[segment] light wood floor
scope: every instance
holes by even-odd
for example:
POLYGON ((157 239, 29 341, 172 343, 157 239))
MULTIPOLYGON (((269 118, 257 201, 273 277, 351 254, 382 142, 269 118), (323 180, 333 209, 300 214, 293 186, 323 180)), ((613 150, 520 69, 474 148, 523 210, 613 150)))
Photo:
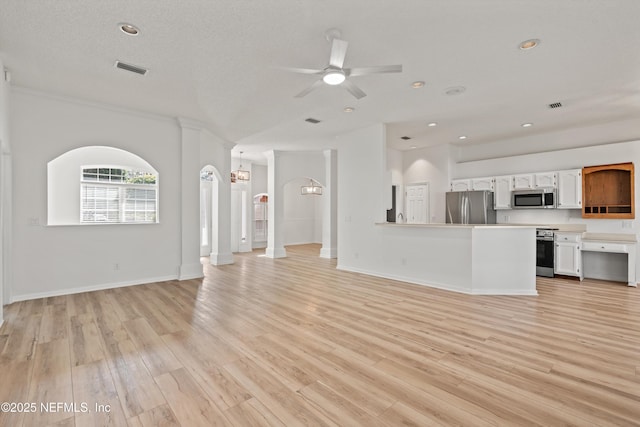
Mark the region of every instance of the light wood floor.
POLYGON ((318 245, 288 247, 289 258, 276 260, 258 256, 258 252, 235 256, 235 265, 206 268, 206 280, 168 282, 15 303, 6 308, 6 322, 0 331, 0 402, 36 403, 35 413, 0 413, 0 426, 90 425, 271 426, 322 425, 357 426, 409 426, 640 425, 640 290, 608 282, 538 279, 539 297, 505 297, 471 296, 338 271, 334 260, 318 259, 318 245), (40 404, 52 402, 56 412, 43 411, 40 404), (96 404, 111 408, 108 413, 96 411, 96 404), (77 405, 67 408, 54 406, 58 402, 77 405))

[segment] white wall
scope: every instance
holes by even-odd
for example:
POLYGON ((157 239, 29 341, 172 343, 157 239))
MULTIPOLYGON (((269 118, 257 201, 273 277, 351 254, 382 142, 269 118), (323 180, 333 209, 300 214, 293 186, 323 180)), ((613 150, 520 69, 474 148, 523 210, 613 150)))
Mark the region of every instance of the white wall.
POLYGON ((404 185, 423 183, 429 183, 430 209, 430 223, 445 223, 445 193, 449 191, 450 171, 450 160, 452 156, 452 150, 450 146, 446 145, 439 145, 441 146, 430 147, 408 151, 404 152, 404 185))
POLYGON ((252 196, 262 193, 267 193, 268 189, 267 181, 268 177, 267 165, 252 164, 252 196))
POLYGON ((301 186, 305 185, 309 185, 310 181, 304 178, 297 178, 290 181, 283 186, 284 204, 284 245, 291 245, 322 242, 322 210, 324 195, 301 195, 301 186))
POLYGON ((11 223, 11 166, 12 166, 9 122, 10 116, 10 84, 5 78, 3 61, 0 58, 0 163, 0 233, 1 237, 0 246, 0 326, 3 322, 3 304, 9 301, 9 289, 11 285, 12 272, 11 249, 12 236, 11 223))
MULTIPOLYGON (((181 261, 180 130, 175 120, 59 98, 21 89, 12 91, 12 128, 14 172, 14 202, 13 251, 14 277, 11 299, 18 300, 79 291, 89 289, 175 278, 181 261), (105 145, 123 149, 137 154, 155 167, 161 176, 159 199, 160 223, 139 225, 110 225, 46 226, 47 208, 47 163, 64 152, 87 145, 105 145)), ((198 201, 194 199, 194 207, 197 215, 198 201)))
MULTIPOLYGON (((403 218, 406 218, 404 198, 404 170, 403 159, 404 155, 402 151, 390 148, 387 148, 386 157, 387 155, 387 170, 390 175, 391 185, 396 185, 396 220, 401 213, 403 218)), ((388 191, 392 191, 390 187, 388 191)))
POLYGON ((381 231, 374 223, 386 222, 386 214, 389 183, 387 177, 385 126, 380 124, 339 136, 338 167, 338 268, 366 272, 376 271, 386 264, 386 255, 393 245, 382 238, 381 231))

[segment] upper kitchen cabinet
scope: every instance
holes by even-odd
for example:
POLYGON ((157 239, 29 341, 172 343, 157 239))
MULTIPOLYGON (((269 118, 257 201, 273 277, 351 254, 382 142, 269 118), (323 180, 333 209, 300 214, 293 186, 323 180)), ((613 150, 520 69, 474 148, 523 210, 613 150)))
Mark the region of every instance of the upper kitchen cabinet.
POLYGON ((582 169, 574 169, 572 170, 559 171, 557 175, 558 179, 558 190, 557 194, 558 198, 557 209, 582 209, 582 169))
POLYGON ((527 190, 537 188, 545 188, 550 187, 555 188, 557 185, 557 174, 554 172, 544 172, 540 173, 522 174, 513 176, 513 190, 527 190))
POLYGON ((582 218, 597 218, 630 219, 635 218, 634 209, 634 163, 622 163, 618 164, 585 167, 582 171, 583 207, 582 218))
POLYGON ((513 176, 513 190, 526 190, 534 188, 534 174, 520 174, 513 176))
POLYGON ((494 189, 494 178, 492 177, 485 177, 483 178, 473 178, 471 181, 472 190, 476 191, 480 190, 484 190, 493 191, 494 189))
POLYGON ((496 210, 501 209, 511 209, 511 194, 513 190, 513 176, 509 175, 507 176, 499 176, 495 177, 494 182, 494 207, 496 210))
POLYGON ((470 179, 460 179, 456 180, 452 180, 450 190, 453 191, 470 191, 472 188, 472 184, 470 179))
POLYGON ((545 172, 543 173, 538 173, 534 174, 534 184, 535 188, 556 188, 557 184, 557 176, 556 172, 545 172))

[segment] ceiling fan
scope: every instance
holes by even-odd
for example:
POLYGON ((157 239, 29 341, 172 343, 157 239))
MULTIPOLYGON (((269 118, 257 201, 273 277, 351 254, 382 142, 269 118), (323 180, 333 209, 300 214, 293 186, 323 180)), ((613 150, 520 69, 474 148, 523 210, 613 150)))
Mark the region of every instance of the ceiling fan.
POLYGON ((343 68, 345 58, 348 46, 348 42, 340 39, 340 32, 336 28, 326 31, 325 36, 332 46, 329 59, 329 63, 325 68, 321 69, 292 68, 288 67, 283 69, 297 73, 322 76, 321 78, 294 97, 300 98, 305 96, 323 84, 334 85, 341 85, 358 100, 367 95, 357 86, 349 80, 350 77, 382 73, 391 73, 402 72, 402 65, 391 65, 353 68, 343 68))

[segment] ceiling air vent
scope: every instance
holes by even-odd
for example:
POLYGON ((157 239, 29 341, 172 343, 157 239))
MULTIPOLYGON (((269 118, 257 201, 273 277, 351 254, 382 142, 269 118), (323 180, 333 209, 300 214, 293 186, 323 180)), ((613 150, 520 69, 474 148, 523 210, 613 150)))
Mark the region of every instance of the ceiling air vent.
POLYGON ((401 139, 404 140, 409 140, 412 138, 408 136, 402 136, 401 139))
POLYGON ((548 104, 548 107, 552 109, 554 109, 562 107, 562 103, 560 102, 556 102, 554 103, 548 104))
POLYGON ((305 119, 305 121, 311 123, 315 124, 320 123, 320 120, 312 118, 309 118, 305 119))
POLYGON ((121 62, 122 61, 116 61, 115 66, 118 68, 135 73, 142 75, 145 75, 148 71, 147 69, 133 65, 121 62))

